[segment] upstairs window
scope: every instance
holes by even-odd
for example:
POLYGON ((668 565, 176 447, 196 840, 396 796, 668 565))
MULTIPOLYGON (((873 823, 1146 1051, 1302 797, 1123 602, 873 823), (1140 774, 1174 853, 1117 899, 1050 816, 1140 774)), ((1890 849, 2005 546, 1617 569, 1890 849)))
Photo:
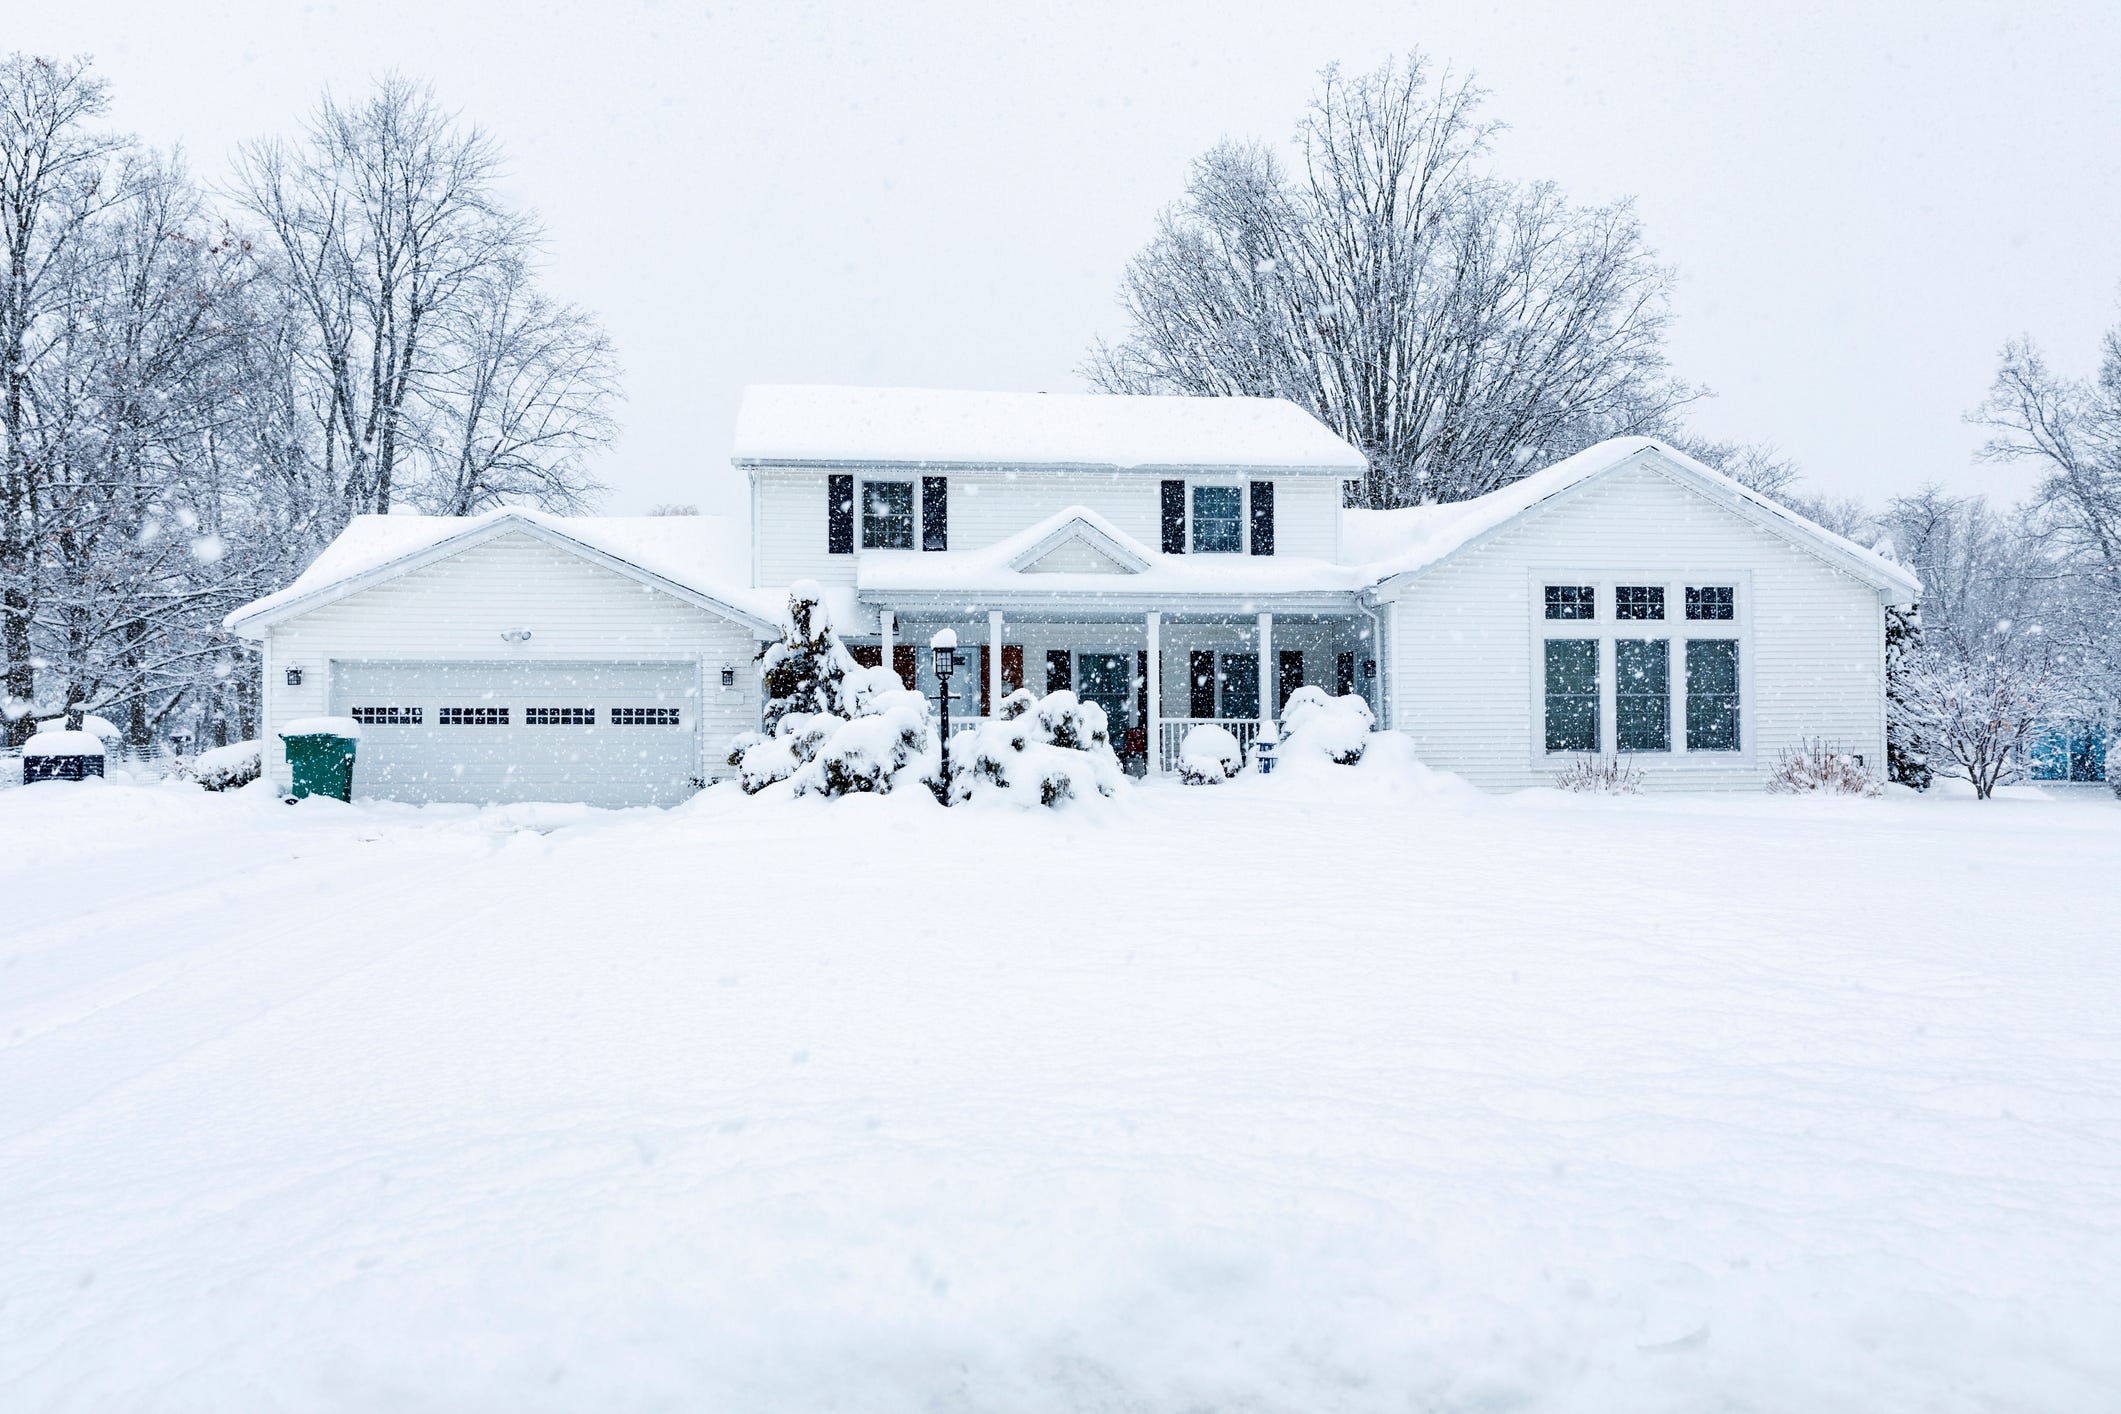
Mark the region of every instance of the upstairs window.
POLYGON ((1615 589, 1615 618, 1622 620, 1662 620, 1665 616, 1665 592, 1663 586, 1635 586, 1621 585, 1615 589))
POLYGON ((1688 639, 1686 646, 1686 743, 1688 751, 1740 751, 1740 686, 1738 641, 1723 639, 1688 639))
POLYGON ((1243 553, 1243 512, 1241 488, 1232 486, 1194 486, 1192 490, 1192 548, 1195 553, 1243 553))
POLYGON ((1595 618, 1595 587, 1587 585, 1547 585, 1545 589, 1545 617, 1550 620, 1590 620, 1595 618))
POLYGON ((864 481, 862 491, 862 545, 864 549, 895 549, 910 550, 914 548, 915 518, 914 484, 910 481, 864 481))
POLYGON ((1729 586, 1689 586, 1686 590, 1686 618, 1691 621, 1727 621, 1734 619, 1734 589, 1729 586))

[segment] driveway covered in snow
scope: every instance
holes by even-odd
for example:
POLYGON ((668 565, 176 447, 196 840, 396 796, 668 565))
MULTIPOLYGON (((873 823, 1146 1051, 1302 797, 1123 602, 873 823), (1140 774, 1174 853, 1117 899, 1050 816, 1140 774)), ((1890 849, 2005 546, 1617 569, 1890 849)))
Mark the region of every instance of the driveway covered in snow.
POLYGON ((1335 790, 1299 781, 1133 789, 1107 810, 945 813, 910 799, 764 804, 720 788, 673 812, 280 805, 257 791, 41 786, 0 795, 0 1405, 28 1410, 603 1409, 2094 1409, 2121 1383, 2121 811, 2108 803, 1491 798, 1354 773, 1335 790))

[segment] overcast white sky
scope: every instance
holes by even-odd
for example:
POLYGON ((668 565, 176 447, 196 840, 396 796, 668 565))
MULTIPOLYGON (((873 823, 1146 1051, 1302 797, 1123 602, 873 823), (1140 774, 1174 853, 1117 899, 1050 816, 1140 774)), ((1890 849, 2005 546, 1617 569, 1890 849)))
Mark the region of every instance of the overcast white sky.
POLYGON ((506 144, 518 194, 550 227, 551 287, 603 316, 627 366, 626 437, 602 469, 621 514, 673 499, 738 512, 743 489, 725 461, 738 389, 748 381, 828 381, 1067 390, 1093 336, 1119 334, 1118 276, 1198 153, 1223 136, 1287 137, 1328 61, 1361 68, 1412 45, 1479 75, 1510 128, 1497 159, 1512 176, 1552 178, 1583 201, 1634 194, 1655 247, 1680 270, 1675 364, 1719 395, 1695 417, 1705 434, 1776 441, 1821 489, 1875 497, 1929 478, 2015 495, 2025 476, 1971 465, 1979 435, 1959 419, 1984 393, 2003 339, 2030 331, 2062 367, 2088 369, 2121 287, 2121 6, 2106 3, 1892 4, 1511 3, 799 4, 296 3, 292 0, 103 4, 0 0, 0 46, 93 54, 115 89, 115 122, 158 144, 181 143, 210 180, 239 139, 293 128, 326 85, 353 91, 389 67, 425 80, 506 144))

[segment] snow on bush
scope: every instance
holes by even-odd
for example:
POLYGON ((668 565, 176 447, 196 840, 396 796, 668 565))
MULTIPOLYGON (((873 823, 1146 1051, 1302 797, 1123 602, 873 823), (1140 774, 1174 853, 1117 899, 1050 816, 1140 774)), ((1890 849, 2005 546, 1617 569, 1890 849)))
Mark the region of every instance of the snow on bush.
POLYGON ((1778 794, 1831 794, 1874 797, 1884 794, 1884 783, 1852 754, 1820 739, 1803 741, 1798 748, 1782 750, 1767 782, 1767 792, 1778 794))
POLYGON ((1375 718, 1366 700, 1356 694, 1333 698, 1320 687, 1307 685, 1292 692, 1282 711, 1281 743, 1276 752, 1282 762, 1314 760, 1352 766, 1362 760, 1375 726, 1375 718))
POLYGON ((765 713, 766 731, 737 737, 727 758, 745 792, 755 794, 781 782, 791 782, 791 795, 820 794, 829 798, 858 793, 888 794, 909 766, 916 780, 933 783, 939 752, 925 697, 906 689, 890 669, 859 668, 838 638, 814 581, 793 585, 782 637, 764 647, 759 654, 769 695, 765 713))
POLYGON ((1191 785, 1219 784, 1235 776, 1243 766, 1243 753, 1235 736, 1225 728, 1211 723, 1203 723, 1190 729, 1183 741, 1176 772, 1183 783, 1191 785))
POLYGON ((189 763, 183 774, 209 791, 223 791, 239 788, 258 779, 262 773, 261 743, 255 740, 235 743, 203 752, 189 763))
POLYGON ((1643 781, 1641 773, 1633 764, 1618 757, 1598 757, 1586 756, 1577 759, 1571 766, 1556 776, 1556 786, 1563 790, 1581 794, 1635 795, 1641 792, 1643 781))
POLYGON ((1097 703, 1080 701, 1072 692, 1058 691, 1041 698, 1021 689, 1004 700, 998 715, 952 736, 950 745, 951 769, 947 792, 950 804, 992 799, 1023 806, 1057 806, 1068 800, 1114 795, 1124 775, 1111 746, 1106 713, 1097 703))
POLYGON ((792 794, 820 794, 830 798, 859 793, 888 794, 902 778, 931 784, 939 773, 939 747, 925 696, 904 688, 896 673, 886 668, 858 669, 847 677, 853 716, 847 720, 821 716, 809 718, 805 734, 816 742, 806 763, 792 773, 792 794))

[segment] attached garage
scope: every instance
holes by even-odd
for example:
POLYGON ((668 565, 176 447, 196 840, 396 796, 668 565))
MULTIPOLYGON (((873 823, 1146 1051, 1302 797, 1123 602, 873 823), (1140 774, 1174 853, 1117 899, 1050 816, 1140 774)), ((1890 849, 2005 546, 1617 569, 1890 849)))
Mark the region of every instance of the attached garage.
POLYGON ((274 734, 282 722, 323 712, 362 723, 354 797, 417 803, 551 801, 623 806, 676 804, 726 771, 729 743, 759 723, 756 647, 777 632, 773 606, 749 588, 741 536, 715 517, 561 518, 512 509, 474 518, 359 517, 292 587, 231 615, 230 627, 263 645, 267 773, 285 785, 286 765, 274 734))
POLYGON ((330 712, 353 718, 364 727, 357 762, 357 794, 412 802, 566 800, 606 806, 677 804, 704 778, 696 712, 701 690, 698 663, 506 661, 473 662, 355 661, 330 664, 330 712))

